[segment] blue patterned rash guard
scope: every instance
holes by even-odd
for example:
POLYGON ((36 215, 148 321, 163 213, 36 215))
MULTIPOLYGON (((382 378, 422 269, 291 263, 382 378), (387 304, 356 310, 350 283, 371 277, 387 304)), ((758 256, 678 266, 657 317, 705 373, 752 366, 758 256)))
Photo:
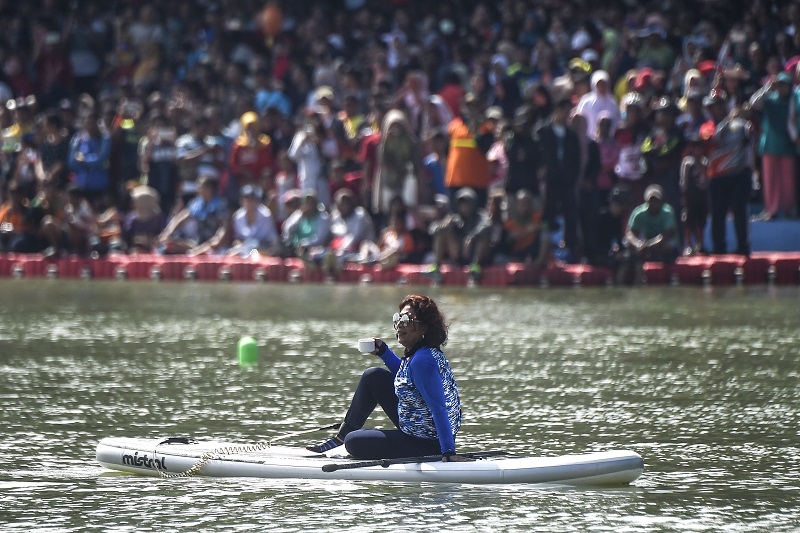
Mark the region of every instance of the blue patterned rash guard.
POLYGON ((386 365, 395 375, 394 384, 398 402, 399 429, 409 435, 422 438, 439 440, 442 453, 455 452, 455 437, 461 425, 461 409, 457 386, 448 361, 442 351, 437 348, 422 346, 408 356, 401 359, 384 343, 385 350, 379 355, 386 365))

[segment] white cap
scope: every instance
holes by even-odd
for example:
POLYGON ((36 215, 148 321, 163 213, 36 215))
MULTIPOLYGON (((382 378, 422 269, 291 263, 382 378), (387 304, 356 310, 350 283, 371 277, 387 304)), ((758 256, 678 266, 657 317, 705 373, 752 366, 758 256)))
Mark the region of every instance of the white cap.
POLYGON ((579 30, 572 36, 571 41, 571 46, 573 50, 582 50, 587 47, 591 45, 591 38, 588 33, 584 30, 579 30))
POLYGON ((598 53, 592 48, 586 48, 581 55, 581 59, 587 62, 598 61, 599 57, 598 53))

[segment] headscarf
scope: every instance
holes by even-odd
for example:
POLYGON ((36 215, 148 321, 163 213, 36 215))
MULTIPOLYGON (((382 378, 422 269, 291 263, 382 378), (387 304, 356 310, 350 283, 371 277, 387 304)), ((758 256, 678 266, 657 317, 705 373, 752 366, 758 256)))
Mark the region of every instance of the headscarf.
POLYGON ((405 133, 415 141, 415 137, 409 121, 404 112, 396 109, 392 109, 386 113, 381 128, 381 136, 382 134, 381 144, 384 144, 390 128, 395 124, 399 124, 405 133))
POLYGON ((387 160, 387 143, 392 142, 388 135, 391 128, 396 124, 400 126, 402 134, 411 145, 413 151, 417 150, 417 141, 407 117, 402 111, 394 109, 388 112, 384 118, 381 130, 381 138, 378 150, 377 165, 373 190, 373 205, 376 210, 381 210, 381 189, 388 186, 394 189, 401 188, 406 172, 406 165, 414 162, 410 160, 401 162, 387 160), (396 166, 402 164, 402 168, 396 166))

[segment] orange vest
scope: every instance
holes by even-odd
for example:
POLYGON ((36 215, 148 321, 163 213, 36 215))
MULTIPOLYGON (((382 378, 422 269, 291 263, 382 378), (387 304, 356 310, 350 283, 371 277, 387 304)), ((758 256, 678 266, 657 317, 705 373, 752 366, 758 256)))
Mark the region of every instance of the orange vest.
POLYGON ((491 175, 488 163, 484 154, 477 145, 475 136, 464 123, 461 118, 456 118, 449 124, 450 144, 445 177, 445 184, 449 187, 471 187, 477 189, 487 189, 490 182, 491 175))
POLYGON ((13 231, 18 233, 30 231, 23 212, 14 209, 10 202, 8 202, 0 206, 0 223, 10 223, 14 229, 13 231))

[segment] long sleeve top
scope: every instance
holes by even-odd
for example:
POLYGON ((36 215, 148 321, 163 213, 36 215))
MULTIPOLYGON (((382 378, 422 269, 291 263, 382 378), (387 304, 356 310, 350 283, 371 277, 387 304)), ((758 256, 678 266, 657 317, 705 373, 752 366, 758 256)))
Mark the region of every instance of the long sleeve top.
POLYGON ((759 154, 786 156, 795 154, 795 147, 790 134, 790 130, 787 123, 787 118, 790 114, 790 97, 783 97, 776 91, 771 89, 771 85, 766 85, 752 96, 750 102, 752 107, 761 112, 762 130, 758 146, 759 154))
POLYGON ((109 135, 103 133, 98 139, 85 133, 78 133, 73 137, 70 147, 68 159, 68 167, 75 173, 75 183, 82 188, 89 191, 107 190, 109 186, 109 174, 111 143, 109 135), (82 154, 82 158, 77 157, 78 153, 82 154))
POLYGON ((309 139, 309 134, 305 131, 299 131, 294 136, 287 152, 288 157, 297 164, 297 176, 299 187, 303 191, 316 189, 318 180, 322 179, 322 166, 323 164, 319 149, 316 143, 309 139))
POLYGON ((538 129, 534 138, 538 149, 537 159, 544 168, 544 180, 549 184, 559 186, 574 186, 580 175, 581 154, 579 140, 576 134, 568 128, 549 122, 538 129))
POLYGON ((384 343, 379 355, 388 368, 394 375, 395 391, 398 397, 398 414, 400 429, 405 433, 416 437, 439 440, 442 453, 455 452, 455 435, 461 426, 461 405, 456 384, 448 362, 441 350, 425 346, 418 347, 412 350, 404 357, 400 358, 384 343))

